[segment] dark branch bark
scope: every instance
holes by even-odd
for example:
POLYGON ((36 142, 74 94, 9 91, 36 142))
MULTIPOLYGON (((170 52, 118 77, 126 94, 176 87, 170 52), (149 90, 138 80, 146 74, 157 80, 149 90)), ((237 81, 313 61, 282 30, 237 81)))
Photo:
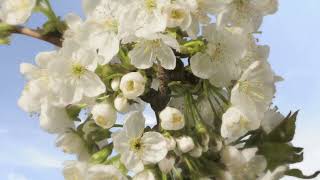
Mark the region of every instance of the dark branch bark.
POLYGON ((63 38, 54 36, 46 35, 42 35, 40 31, 28 28, 21 26, 16 26, 12 31, 12 33, 25 35, 31 37, 48 42, 56 46, 61 47, 62 45, 62 39, 63 38))

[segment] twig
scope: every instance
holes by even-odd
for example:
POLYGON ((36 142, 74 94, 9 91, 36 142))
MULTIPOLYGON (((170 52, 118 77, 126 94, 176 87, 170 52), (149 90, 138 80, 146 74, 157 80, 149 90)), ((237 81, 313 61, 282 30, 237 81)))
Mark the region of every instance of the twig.
POLYGON ((15 27, 11 32, 13 33, 25 35, 31 37, 48 42, 56 46, 61 47, 62 45, 62 39, 63 38, 49 35, 42 35, 40 31, 21 26, 15 26, 15 27))

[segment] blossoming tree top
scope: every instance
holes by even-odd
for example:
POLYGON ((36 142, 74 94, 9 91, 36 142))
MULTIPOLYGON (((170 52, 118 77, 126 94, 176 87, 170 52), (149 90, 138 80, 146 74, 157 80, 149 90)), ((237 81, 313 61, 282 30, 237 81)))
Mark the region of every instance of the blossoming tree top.
POLYGON ((55 51, 41 52, 35 57, 35 64, 21 64, 21 72, 28 81, 17 104, 26 112, 39 114, 40 126, 49 133, 58 135, 56 145, 66 153, 77 155, 77 160, 65 162, 63 172, 65 180, 123 180, 127 179, 142 180, 180 180, 184 179, 199 180, 277 180, 287 175, 306 179, 316 177, 319 172, 307 177, 298 169, 290 169, 290 165, 303 160, 303 149, 296 147, 291 144, 295 131, 296 112, 283 116, 272 102, 276 90, 275 83, 283 79, 273 72, 268 61, 269 47, 258 43, 257 35, 264 16, 276 13, 278 5, 278 0, 83 0, 84 19, 74 14, 68 14, 62 19, 56 15, 48 0, 0 0, 0 44, 8 44, 10 35, 15 33, 22 34, 46 41, 56 46, 55 51), (36 30, 22 26, 29 18, 32 12, 41 12, 47 17, 48 21, 36 30), (156 126, 151 127, 146 125, 143 113, 146 104, 151 106, 157 118, 156 126), (124 120, 116 119, 120 114, 124 114, 124 120))

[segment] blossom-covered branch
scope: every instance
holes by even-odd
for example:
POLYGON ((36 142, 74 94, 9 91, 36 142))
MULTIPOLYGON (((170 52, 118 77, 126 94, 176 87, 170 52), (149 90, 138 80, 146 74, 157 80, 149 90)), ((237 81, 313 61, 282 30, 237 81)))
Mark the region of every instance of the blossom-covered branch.
POLYGON ((287 175, 306 179, 316 177, 320 172, 307 176, 297 169, 290 169, 290 165, 303 161, 303 148, 296 147, 291 143, 295 133, 297 113, 281 114, 273 103, 276 91, 276 83, 282 80, 273 70, 268 62, 269 46, 260 44, 254 32, 258 32, 264 16, 276 13, 278 6, 278 0, 94 0, 82 0, 85 18, 72 14, 66 15, 63 20, 56 16, 48 0, 0 0, 0 20, 4 23, 0 27, 0 43, 6 42, 12 33, 24 34, 56 45, 57 49, 47 52, 40 52, 35 58, 35 64, 22 63, 19 69, 28 81, 18 102, 19 106, 26 112, 39 114, 40 127, 51 134, 59 134, 55 145, 66 153, 77 155, 77 159, 65 162, 63 173, 66 180, 98 180, 102 179, 165 180, 277 180, 287 175), (47 16, 48 20, 39 31, 22 27, 33 11, 41 12, 47 16), (145 117, 146 105, 150 105, 156 116, 156 120, 145 117))

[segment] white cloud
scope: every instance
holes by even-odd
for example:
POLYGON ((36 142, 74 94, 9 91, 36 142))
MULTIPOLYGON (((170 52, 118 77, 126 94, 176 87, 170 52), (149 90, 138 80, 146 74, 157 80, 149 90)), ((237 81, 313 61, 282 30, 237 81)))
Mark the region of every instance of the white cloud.
POLYGON ((14 148, 12 148, 12 144, 9 148, 2 152, 0 152, 0 165, 28 168, 43 169, 60 169, 62 168, 63 160, 64 162, 67 158, 70 159, 74 159, 69 156, 63 154, 46 151, 33 147, 21 147, 21 146, 14 148))
POLYGON ((9 175, 8 173, 8 178, 6 179, 11 180, 28 180, 24 175, 16 173, 10 173, 9 175))

